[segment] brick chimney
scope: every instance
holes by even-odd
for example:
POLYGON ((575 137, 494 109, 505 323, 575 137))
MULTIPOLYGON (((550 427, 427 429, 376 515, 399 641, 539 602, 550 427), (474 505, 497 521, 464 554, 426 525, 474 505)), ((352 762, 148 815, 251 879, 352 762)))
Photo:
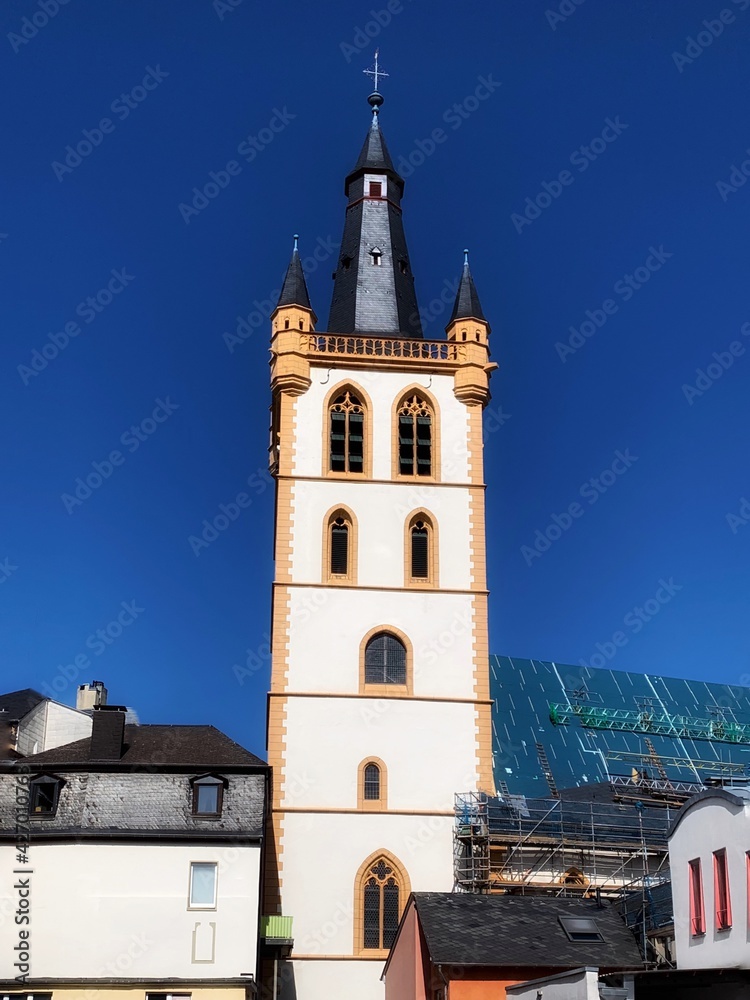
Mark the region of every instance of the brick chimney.
POLYGON ((123 752, 124 738, 125 714, 127 710, 125 706, 103 705, 94 706, 92 718, 92 731, 90 749, 90 760, 120 760, 123 752))

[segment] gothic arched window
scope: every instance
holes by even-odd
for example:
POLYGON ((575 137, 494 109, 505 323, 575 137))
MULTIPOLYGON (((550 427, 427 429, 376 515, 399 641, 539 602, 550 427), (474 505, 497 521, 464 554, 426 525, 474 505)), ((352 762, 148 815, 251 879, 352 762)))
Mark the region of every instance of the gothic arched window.
POLYGON ((370 638, 365 648, 365 684, 394 685, 407 685, 407 651, 403 642, 393 634, 386 632, 381 632, 370 638))
POLYGON ((364 408, 359 398, 349 390, 345 390, 334 398, 329 409, 329 440, 330 470, 334 472, 351 473, 364 473, 364 425, 365 415, 364 408))
POLYGON ((360 879, 362 930, 360 948, 364 951, 384 951, 389 949, 394 942, 405 898, 405 888, 402 884, 402 878, 395 864, 386 856, 382 856, 367 866, 360 879))
POLYGON ((419 394, 415 393, 403 399, 398 409, 398 471, 401 476, 431 476, 433 472, 433 419, 432 408, 419 394))

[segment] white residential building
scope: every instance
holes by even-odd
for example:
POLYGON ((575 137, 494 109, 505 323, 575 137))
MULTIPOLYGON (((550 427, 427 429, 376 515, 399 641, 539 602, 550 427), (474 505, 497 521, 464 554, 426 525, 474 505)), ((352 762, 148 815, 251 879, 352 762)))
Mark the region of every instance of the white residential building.
POLYGON ((253 992, 257 981, 261 861, 267 765, 211 726, 125 725, 125 710, 112 705, 94 707, 91 737, 0 765, 0 854, 4 875, 0 890, 0 986, 7 991, 17 976, 13 991, 54 992, 56 1000, 69 1000, 92 993, 175 994, 238 1000, 253 992))
POLYGON ((704 790, 683 805, 670 831, 669 851, 674 910, 676 960, 678 969, 750 969, 750 925, 748 919, 750 903, 750 789, 743 787, 717 787, 704 790))

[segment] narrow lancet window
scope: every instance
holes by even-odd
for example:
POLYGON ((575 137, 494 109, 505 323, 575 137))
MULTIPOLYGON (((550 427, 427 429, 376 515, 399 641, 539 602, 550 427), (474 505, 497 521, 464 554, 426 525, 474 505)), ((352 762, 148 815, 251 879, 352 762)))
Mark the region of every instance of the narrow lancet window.
POLYGON ((429 528, 423 520, 417 520, 411 530, 411 575, 413 579, 420 579, 427 580, 429 576, 429 528))
POLYGON ((339 516, 331 523, 330 556, 330 573, 334 576, 347 576, 349 569, 349 526, 343 517, 339 516))

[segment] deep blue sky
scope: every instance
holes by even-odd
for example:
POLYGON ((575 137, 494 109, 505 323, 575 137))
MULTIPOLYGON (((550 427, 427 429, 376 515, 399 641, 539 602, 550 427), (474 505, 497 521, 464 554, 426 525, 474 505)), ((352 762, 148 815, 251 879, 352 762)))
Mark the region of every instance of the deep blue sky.
MULTIPOLYGON (((421 305, 426 308, 458 273, 465 245, 493 332, 493 431, 486 441, 492 651, 576 664, 622 629, 627 642, 608 663, 613 667, 748 684, 750 524, 727 524, 750 491, 748 460, 750 341, 739 330, 750 318, 747 285, 750 184, 721 196, 716 185, 749 156, 750 9, 726 0, 735 20, 691 63, 673 59, 723 8, 698 0, 565 3, 568 19, 548 18, 545 0, 505 0, 501 3, 410 0, 360 53, 364 28, 382 2, 212 4, 211 0, 69 0, 26 44, 9 39, 40 6, 30 0, 5 0, 0 17, 0 69, 5 121, 0 259, 3 277, 2 400, 3 407, 2 688, 59 684, 61 700, 72 702, 75 682, 103 678, 114 702, 135 706, 144 722, 212 722, 255 751, 263 752, 274 494, 263 478, 254 479, 253 506, 196 557, 188 541, 266 465, 268 434, 268 323, 230 352, 222 337, 278 287, 297 230, 304 256, 340 237, 344 211, 342 184, 368 128, 367 78, 376 43, 388 72, 381 123, 397 161, 440 127, 447 137, 406 181, 405 222, 421 305), (745 352, 691 406, 682 388, 735 340, 745 352), (575 501, 585 513, 531 566, 521 550, 575 501), (115 449, 125 460, 84 502, 68 511, 62 497, 115 449), (234 158, 242 169, 207 207, 186 222, 179 208, 234 158), (556 347, 608 298, 618 310, 563 363, 556 347), (566 169, 570 183, 520 234, 511 219, 566 169), (580 490, 611 465, 619 449, 638 458, 592 506, 580 490), (81 332, 38 374, 18 372, 58 332, 77 320, 81 332), (134 277, 90 323, 76 309, 110 282, 112 269, 134 277), (682 588, 637 632, 622 621, 656 594, 662 578, 682 588), (645 264, 653 247, 672 255, 628 301, 615 283, 645 264), (52 167, 106 117, 112 124, 94 149, 70 170, 52 167), (127 429, 149 418, 159 398, 178 406, 133 452, 127 429), (86 643, 132 600, 141 611, 110 646, 86 643), (607 118, 627 126, 584 171, 580 149, 602 134, 607 118), (488 75, 502 84, 463 121, 452 114, 488 75), (282 130, 249 163, 237 147, 272 122, 282 130), (259 667, 239 685, 232 666, 246 663, 250 649, 259 667), (136 89, 132 110, 117 101, 141 85, 150 68, 149 91, 136 89), (71 664, 72 683, 64 688, 59 666, 71 664)), ((331 290, 331 257, 308 275, 311 295, 324 328, 331 290)), ((427 336, 442 337, 447 310, 427 325, 427 336)))

